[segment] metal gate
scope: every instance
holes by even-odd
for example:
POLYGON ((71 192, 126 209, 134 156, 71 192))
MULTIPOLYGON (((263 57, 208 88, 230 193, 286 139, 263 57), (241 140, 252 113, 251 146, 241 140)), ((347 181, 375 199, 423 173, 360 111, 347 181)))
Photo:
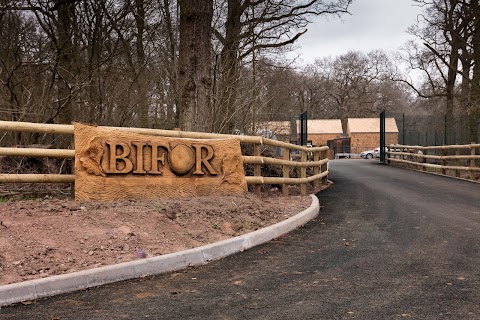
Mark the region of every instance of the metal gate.
POLYGON ((301 129, 300 138, 300 145, 302 146, 306 146, 307 144, 308 135, 307 128, 307 119, 308 119, 307 115, 307 111, 306 111, 301 114, 300 115, 300 131, 301 129))
POLYGON ((386 144, 386 127, 385 122, 386 114, 385 109, 380 115, 380 162, 381 164, 385 164, 386 154, 385 150, 386 144))

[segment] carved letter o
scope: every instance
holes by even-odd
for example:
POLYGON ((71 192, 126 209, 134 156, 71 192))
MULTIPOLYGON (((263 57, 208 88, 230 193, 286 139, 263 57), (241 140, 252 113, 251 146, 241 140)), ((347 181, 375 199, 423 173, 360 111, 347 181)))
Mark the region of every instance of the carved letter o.
POLYGON ((181 175, 186 173, 191 170, 195 163, 195 155, 192 149, 185 145, 177 145, 169 152, 168 157, 168 161, 172 170, 176 173, 181 175))

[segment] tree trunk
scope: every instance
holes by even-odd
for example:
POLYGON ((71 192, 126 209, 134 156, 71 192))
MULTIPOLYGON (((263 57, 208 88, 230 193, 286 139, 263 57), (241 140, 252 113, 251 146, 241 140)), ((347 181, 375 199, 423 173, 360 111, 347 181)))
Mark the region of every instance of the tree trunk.
POLYGON ((179 127, 178 118, 178 112, 175 113, 175 109, 178 111, 178 88, 177 65, 177 56, 176 50, 177 42, 174 31, 174 28, 172 24, 172 17, 170 11, 170 0, 163 0, 164 5, 164 9, 165 21, 168 34, 169 56, 169 66, 168 70, 169 82, 169 97, 167 102, 166 119, 166 125, 168 129, 172 129, 175 127, 179 127))
POLYGON ((179 69, 178 78, 179 76, 179 126, 182 130, 193 131, 204 131, 210 128, 211 118, 210 105, 212 80, 211 79, 211 46, 213 6, 213 0, 179 0, 180 10, 180 26, 179 69))
POLYGON ((469 111, 469 136, 471 142, 478 142, 478 126, 480 109, 479 105, 480 101, 480 7, 477 1, 473 1, 471 5, 472 5, 472 11, 474 15, 474 27, 472 40, 473 54, 473 60, 474 64, 473 69, 473 74, 471 88, 471 105, 469 111))
POLYGON ((233 131, 234 127, 233 118, 235 111, 235 103, 237 95, 238 68, 239 70, 238 56, 241 32, 241 16, 243 12, 242 0, 228 0, 228 13, 225 25, 226 31, 221 54, 221 80, 219 92, 220 95, 217 100, 217 104, 215 108, 213 132, 229 133, 233 131))
POLYGON ((56 21, 57 43, 57 73, 59 78, 58 85, 58 97, 59 119, 60 123, 68 124, 75 120, 76 114, 72 97, 72 91, 74 74, 75 52, 72 40, 75 15, 75 2, 55 0, 55 5, 58 6, 58 16, 56 21))
POLYGON ((91 3, 95 11, 95 16, 93 28, 93 33, 89 42, 88 51, 89 55, 88 72, 88 81, 90 85, 88 89, 89 105, 88 114, 84 116, 86 120, 91 123, 103 123, 103 116, 105 113, 103 106, 103 100, 101 94, 101 76, 100 69, 102 53, 103 37, 104 33, 103 26, 103 21, 102 6, 91 3))
POLYGON ((451 48, 449 68, 447 77, 446 90, 446 109, 445 107, 446 123, 445 128, 447 132, 445 134, 445 141, 444 141, 446 145, 452 145, 454 142, 454 111, 455 85, 457 73, 459 57, 458 46, 455 44, 458 42, 454 40, 451 48))
POLYGON ((137 75, 135 80, 137 89, 136 100, 137 113, 139 116, 140 124, 139 122, 140 127, 149 127, 149 106, 147 94, 146 74, 146 59, 144 46, 145 16, 144 0, 135 0, 135 19, 137 31, 136 40, 136 48, 137 64, 136 71, 137 75))
POLYGON ((471 60, 469 56, 461 56, 462 71, 461 94, 460 102, 461 108, 461 112, 459 118, 459 124, 457 128, 459 132, 460 140, 460 144, 469 143, 469 132, 468 127, 469 117, 468 115, 471 104, 470 93, 470 81, 469 77, 471 64, 472 64, 471 60))

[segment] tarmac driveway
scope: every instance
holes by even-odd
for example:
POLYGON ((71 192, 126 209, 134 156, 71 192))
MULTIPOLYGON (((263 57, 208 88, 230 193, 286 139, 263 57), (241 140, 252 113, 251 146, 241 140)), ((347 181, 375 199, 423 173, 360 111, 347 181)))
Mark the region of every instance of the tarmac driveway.
POLYGON ((318 218, 290 234, 253 249, 198 268, 191 268, 180 272, 109 285, 94 289, 37 301, 27 305, 19 305, 0 309, 0 319, 452 319, 480 319, 480 185, 381 165, 373 160, 337 160, 330 163, 331 178, 336 184, 319 195, 322 210, 318 218))

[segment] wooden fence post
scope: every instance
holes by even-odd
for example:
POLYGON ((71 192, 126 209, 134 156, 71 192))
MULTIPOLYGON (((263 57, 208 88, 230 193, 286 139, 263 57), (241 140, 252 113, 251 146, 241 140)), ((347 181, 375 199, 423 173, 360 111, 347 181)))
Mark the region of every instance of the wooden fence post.
MULTIPOLYGON (((473 157, 470 161, 470 169, 471 167, 470 174, 470 179, 473 180, 475 179, 474 170, 473 170, 475 166, 475 160, 473 157)), ((472 142, 470 148, 470 154, 471 156, 475 156, 476 155, 475 148, 473 145, 476 143, 474 142, 472 142)))
MULTIPOLYGON (((418 152, 417 148, 412 148, 412 161, 416 162, 417 164, 418 162, 418 152)), ((418 169, 418 165, 414 165, 415 168, 418 169)))
MULTIPOLYGON (((285 197, 289 196, 289 185, 285 184, 282 184, 282 195, 285 197)), ((286 148, 283 148, 283 159, 288 161, 289 159, 290 161, 290 149, 286 148)), ((283 178, 289 178, 289 167, 285 165, 283 165, 283 178)))
MULTIPOLYGON (((300 194, 303 196, 307 195, 307 184, 304 183, 300 185, 300 194)), ((302 162, 306 162, 308 153, 302 150, 301 153, 301 160, 302 162)), ((306 178, 306 172, 307 168, 305 167, 301 167, 300 171, 301 173, 301 178, 306 178)))
MULTIPOLYGON (((70 189, 70 194, 73 199, 75 199, 75 181, 70 184, 71 191, 70 189)), ((70 174, 75 175, 75 158, 74 158, 70 160, 71 170, 70 174)), ((71 145, 73 150, 75 150, 75 141, 74 136, 72 136, 71 141, 71 145)))
MULTIPOLYGON (((456 177, 460 177, 460 172, 459 170, 455 170, 455 175, 456 177)), ((455 155, 458 156, 460 155, 460 149, 455 149, 455 155)), ((456 167, 457 166, 460 166, 460 160, 457 159, 455 162, 456 167)))
MULTIPOLYGON (((442 148, 441 153, 442 156, 446 156, 447 154, 447 150, 442 148)), ((442 166, 445 167, 447 164, 445 159, 442 159, 442 166)), ((442 171, 441 171, 443 175, 446 175, 447 172, 445 168, 443 168, 442 167, 442 171)))
MULTIPOLYGON (((313 160, 315 162, 319 161, 320 155, 320 153, 316 151, 312 153, 314 157, 313 160)), ((319 166, 314 166, 313 169, 313 175, 315 175, 319 174, 320 168, 319 166)), ((318 179, 313 181, 313 187, 316 189, 318 189, 320 184, 318 179)))
MULTIPOLYGON (((254 167, 254 176, 262 176, 261 171, 261 164, 255 164, 254 167)), ((261 156, 261 145, 259 144, 254 144, 254 156, 261 156)), ((262 185, 260 184, 255 184, 254 187, 254 194, 258 196, 261 196, 261 191, 262 185)))
MULTIPOLYGON (((428 150, 424 149, 423 152, 424 155, 426 156, 428 154, 428 150)), ((427 158, 425 157, 423 157, 422 163, 427 163, 427 158)), ((422 171, 427 171, 427 167, 422 165, 422 171)))
MULTIPOLYGON (((320 155, 321 160, 323 160, 327 158, 328 156, 328 152, 326 149, 325 151, 321 151, 320 155)), ((325 172, 328 170, 328 166, 327 163, 326 163, 321 166, 321 173, 325 172)), ((322 185, 327 185, 328 183, 328 176, 326 176, 322 178, 322 185)))

